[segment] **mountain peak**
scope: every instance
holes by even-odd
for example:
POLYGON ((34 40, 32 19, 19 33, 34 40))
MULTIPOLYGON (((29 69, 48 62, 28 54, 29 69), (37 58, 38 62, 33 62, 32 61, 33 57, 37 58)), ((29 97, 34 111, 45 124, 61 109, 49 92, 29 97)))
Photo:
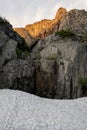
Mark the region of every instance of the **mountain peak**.
POLYGON ((32 37, 31 40, 33 38, 38 39, 42 39, 46 37, 47 36, 48 36, 53 33, 56 32, 63 30, 68 30, 68 29, 74 32, 75 33, 80 35, 87 34, 87 12, 84 10, 73 9, 69 11, 68 12, 65 8, 61 7, 60 7, 57 12, 55 17, 53 17, 55 18, 51 20, 47 19, 42 20, 33 24, 29 24, 25 26, 24 31, 22 28, 22 31, 21 29, 22 33, 16 29, 15 31, 19 32, 18 33, 26 39, 27 39, 26 36, 26 34, 30 34, 29 35, 29 36, 27 35, 27 36, 29 40, 30 36, 32 37), (22 35, 20 34, 22 34, 24 34, 22 35))
POLYGON ((57 12, 55 18, 56 19, 58 19, 62 17, 63 15, 67 13, 67 10, 65 8, 61 7, 60 7, 57 12))
MULTIPOLYGON (((55 25, 60 21, 62 17, 66 14, 67 10, 65 8, 61 7, 62 8, 59 8, 54 19, 50 20, 46 19, 40 21, 33 24, 29 24, 25 26, 25 30, 34 38, 43 38, 47 36, 52 33, 53 33, 55 25)), ((17 29, 15 30, 20 34, 17 29)))

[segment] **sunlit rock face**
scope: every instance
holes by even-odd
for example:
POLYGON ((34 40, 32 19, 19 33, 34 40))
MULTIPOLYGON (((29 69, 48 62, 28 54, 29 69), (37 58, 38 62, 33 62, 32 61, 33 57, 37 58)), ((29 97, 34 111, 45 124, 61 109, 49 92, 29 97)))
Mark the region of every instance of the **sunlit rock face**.
MULTIPOLYGON (((56 32, 62 30, 71 30, 78 34, 79 35, 87 34, 87 12, 84 10, 73 9, 73 10, 68 11, 64 8, 63 7, 59 8, 54 19, 51 20, 47 19, 42 20, 33 24, 29 24, 25 26, 24 30, 25 30, 26 30, 29 35, 30 35, 34 38, 37 39, 35 38, 39 39, 37 38, 41 39, 46 37, 54 32, 56 32)), ((27 34, 26 33, 25 31, 23 31, 24 35, 20 32, 20 35, 24 37, 26 40, 27 42, 28 37, 24 36, 27 34)), ((18 30, 20 29, 16 29, 17 32, 19 32, 18 30)))
POLYGON ((26 40, 26 43, 30 46, 35 40, 28 32, 28 31, 23 28, 14 28, 15 31, 26 40))
MULTIPOLYGON (((55 18, 52 20, 45 19, 41 21, 37 22, 33 24, 26 25, 24 29, 34 38, 38 38, 41 39, 53 33, 54 31, 55 33, 55 29, 54 29, 57 24, 59 23, 62 18, 66 13, 67 12, 66 9, 62 8, 59 8, 59 9, 56 14, 55 18)), ((17 29, 16 27, 15 31, 16 31, 27 40, 28 39, 24 36, 25 34, 26 36, 26 32, 22 32, 24 33, 24 35, 22 33, 21 34, 22 30, 21 31, 20 33, 18 29, 20 28, 17 29)))
POLYGON ((35 96, 28 93, 26 93, 18 91, 6 90, 0 90, 0 129, 3 130, 86 130, 87 128, 87 98, 83 98, 74 100, 58 100, 46 99, 35 96))
POLYGON ((62 7, 60 8, 59 8, 56 14, 55 18, 58 22, 58 18, 60 21, 61 19, 67 12, 68 11, 64 8, 62 7))
POLYGON ((35 24, 27 25, 26 25, 25 29, 33 36, 31 37, 43 38, 51 34, 55 31, 54 28, 56 24, 58 24, 61 19, 64 15, 64 13, 65 15, 67 11, 65 10, 67 9, 61 8, 60 8, 57 13, 54 19, 53 20, 49 20, 45 19, 39 22, 33 23, 35 24))

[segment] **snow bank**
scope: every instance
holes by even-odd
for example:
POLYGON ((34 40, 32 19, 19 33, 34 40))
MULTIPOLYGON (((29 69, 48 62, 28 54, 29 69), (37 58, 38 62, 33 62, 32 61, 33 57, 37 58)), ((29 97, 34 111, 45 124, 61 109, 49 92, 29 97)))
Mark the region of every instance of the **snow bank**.
POLYGON ((46 99, 35 96, 27 93, 18 91, 10 90, 0 90, 0 130, 87 130, 87 98, 83 98, 74 100, 58 100, 46 99))

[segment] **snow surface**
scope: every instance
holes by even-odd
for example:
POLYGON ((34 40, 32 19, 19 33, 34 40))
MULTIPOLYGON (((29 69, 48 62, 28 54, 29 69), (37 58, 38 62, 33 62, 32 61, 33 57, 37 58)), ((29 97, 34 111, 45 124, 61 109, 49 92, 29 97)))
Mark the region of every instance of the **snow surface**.
POLYGON ((0 130, 87 130, 87 98, 83 98, 72 100, 55 100, 42 98, 23 92, 11 90, 0 90, 0 130))

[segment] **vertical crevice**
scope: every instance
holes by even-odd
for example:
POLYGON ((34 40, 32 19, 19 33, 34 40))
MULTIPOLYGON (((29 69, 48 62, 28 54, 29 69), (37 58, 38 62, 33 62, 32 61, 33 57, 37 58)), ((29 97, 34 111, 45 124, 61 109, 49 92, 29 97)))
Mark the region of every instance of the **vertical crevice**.
POLYGON ((71 77, 70 82, 70 99, 74 98, 73 97, 73 81, 71 77))
POLYGON ((86 97, 87 95, 87 90, 86 86, 83 85, 82 88, 82 97, 86 97))

